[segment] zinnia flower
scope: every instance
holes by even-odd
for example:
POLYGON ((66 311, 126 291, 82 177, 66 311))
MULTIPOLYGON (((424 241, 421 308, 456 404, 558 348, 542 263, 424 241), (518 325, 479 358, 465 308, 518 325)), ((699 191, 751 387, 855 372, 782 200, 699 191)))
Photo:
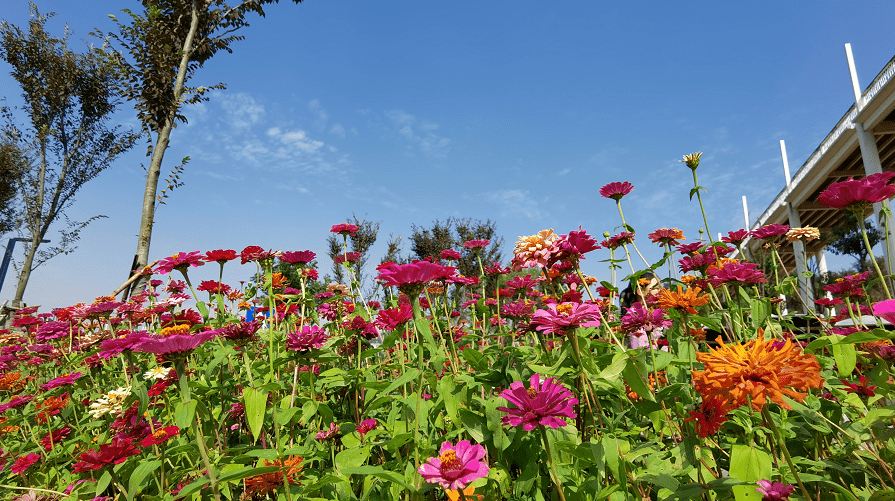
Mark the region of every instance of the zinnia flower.
POLYGON ((249 498, 260 498, 265 497, 285 482, 292 484, 298 483, 296 478, 303 468, 300 464, 304 459, 299 456, 290 456, 284 460, 280 459, 273 461, 264 460, 265 466, 277 466, 284 467, 279 471, 253 476, 245 479, 246 490, 245 493, 249 498))
POLYGON ((695 171, 698 167, 700 162, 701 156, 704 154, 701 152, 695 152, 688 155, 683 155, 683 160, 678 161, 686 164, 690 169, 695 171))
POLYGON ((460 253, 452 249, 446 249, 440 252, 439 258, 446 260, 458 260, 462 257, 460 253))
POLYGON ((819 238, 820 236, 820 232, 818 228, 812 227, 803 227, 801 228, 792 228, 785 234, 788 241, 793 242, 798 240, 802 240, 809 242, 819 238))
POLYGON ((356 236, 356 233, 360 228, 356 225, 344 223, 332 225, 330 232, 353 237, 356 236))
POLYGON ((763 495, 762 501, 788 501, 796 486, 781 483, 779 482, 773 482, 763 479, 758 481, 756 491, 763 495))
POLYGON ((233 250, 225 250, 221 249, 217 250, 208 251, 203 258, 206 262, 216 262, 222 265, 231 260, 233 260, 240 256, 233 250))
POLYGON ((338 433, 341 429, 333 421, 328 429, 323 429, 319 431, 315 434, 315 439, 320 440, 329 440, 334 438, 338 433))
POLYGON ((282 252, 279 257, 279 260, 285 263, 297 265, 304 265, 314 260, 317 254, 309 250, 304 251, 282 252))
POLYGON ((413 315, 411 306, 408 303, 394 308, 380 310, 377 314, 376 324, 381 328, 387 330, 394 330, 399 326, 412 319, 413 315))
POLYGON ((762 271, 758 269, 758 264, 754 263, 726 262, 720 268, 712 268, 708 269, 708 280, 712 285, 717 287, 725 283, 734 282, 754 284, 759 283, 768 283, 762 271))
POLYGON ((127 460, 129 457, 140 453, 141 451, 132 444, 130 440, 125 440, 113 439, 111 444, 106 444, 100 445, 98 450, 91 449, 83 453, 78 456, 79 462, 75 463, 72 471, 76 473, 91 470, 97 470, 108 465, 119 464, 127 460))
POLYGON ((601 248, 600 244, 584 230, 579 226, 579 231, 572 231, 567 235, 562 235, 558 238, 552 241, 549 258, 546 266, 550 266, 559 261, 574 263, 580 259, 584 259, 583 254, 601 248))
POLYGON ((741 244, 749 235, 749 231, 743 229, 728 232, 728 236, 722 237, 722 242, 730 244, 737 246, 741 244))
POLYGON ((217 333, 217 331, 206 331, 194 334, 175 334, 165 337, 148 336, 138 343, 133 348, 134 352, 152 353, 158 355, 165 355, 169 357, 184 356, 191 352, 200 345, 213 338, 217 333))
POLYGON ((179 435, 180 428, 174 425, 158 429, 152 434, 144 438, 139 444, 143 447, 147 447, 163 443, 170 438, 179 435))
POLYGON ((629 333, 641 330, 645 332, 650 332, 656 329, 663 329, 672 326, 673 322, 665 317, 665 312, 661 309, 648 310, 638 301, 633 304, 622 318, 620 326, 620 330, 625 333, 629 333))
POLYGON ((862 213, 869 204, 881 202, 890 198, 895 194, 895 186, 888 184, 895 176, 895 172, 887 171, 871 175, 859 180, 850 179, 833 183, 818 196, 817 202, 824 206, 839 209, 847 209, 862 213))
POLYGON ((32 465, 40 459, 40 455, 36 453, 32 453, 18 457, 12 466, 11 465, 10 471, 15 474, 21 474, 25 472, 32 465))
POLYGON ((697 353, 697 359, 704 364, 704 371, 692 371, 695 389, 702 394, 704 399, 721 398, 735 408, 751 402, 751 408, 761 411, 768 399, 788 410, 792 409, 782 397, 785 395, 800 402, 805 400, 807 388, 822 388, 823 380, 820 376, 820 367, 814 355, 804 353, 789 340, 781 347, 775 347, 773 340, 765 341, 761 335, 756 339, 745 344, 727 345, 719 339, 720 347, 707 353, 697 353))
POLYGON ((789 225, 771 224, 759 228, 751 232, 751 235, 757 238, 765 240, 773 238, 777 236, 786 234, 790 229, 789 225))
POLYGON ((52 447, 59 444, 72 432, 72 428, 66 425, 61 428, 54 430, 50 433, 47 433, 45 437, 40 441, 45 451, 50 451, 52 447))
POLYGON ((448 277, 454 274, 456 269, 427 261, 418 261, 401 265, 390 263, 385 266, 380 266, 380 274, 375 278, 382 281, 384 286, 392 286, 397 287, 399 291, 409 296, 419 295, 425 284, 431 280, 448 277))
POLYGON ((552 242, 558 237, 554 234, 553 229, 547 229, 530 236, 519 236, 513 251, 514 256, 510 264, 517 270, 530 267, 547 267, 547 262, 550 256, 550 250, 552 246, 552 242))
POLYGON ((473 445, 467 440, 463 440, 454 445, 448 441, 442 443, 439 456, 431 458, 417 470, 427 483, 437 483, 447 490, 465 489, 471 483, 488 475, 489 467, 481 460, 485 455, 485 449, 480 445, 473 445))
POLYGON ((375 429, 378 423, 375 419, 366 419, 359 424, 356 428, 357 432, 362 436, 366 434, 375 429))
POLYGON ((66 374, 57 378, 53 379, 48 382, 41 385, 41 390, 48 391, 55 388, 63 386, 68 386, 74 384, 83 374, 80 372, 76 372, 71 374, 66 374))
POLYGON ((122 411, 123 403, 131 393, 131 387, 123 387, 109 392, 95 402, 91 404, 88 413, 94 419, 101 417, 108 413, 109 414, 119 415, 122 411))
POLYGON ((727 402, 721 398, 704 399, 698 411, 689 411, 690 416, 683 421, 688 422, 694 422, 698 436, 702 438, 713 435, 719 431, 724 422, 728 420, 727 415, 729 411, 727 407, 727 402))
POLYGON ((307 352, 313 349, 321 348, 328 338, 325 330, 315 325, 304 325, 301 330, 287 334, 286 347, 290 350, 301 352, 307 352))
POLYGON ((490 240, 484 239, 475 239, 464 242, 463 246, 468 249, 478 249, 487 247, 491 243, 490 240))
POLYGON ((624 181, 626 182, 612 182, 603 186, 599 191, 600 195, 605 198, 609 198, 618 201, 633 190, 633 186, 630 182, 624 181))
POLYGON ((548 333, 563 334, 569 329, 580 327, 599 327, 600 308, 597 304, 568 302, 558 304, 546 304, 548 309, 535 311, 531 320, 531 325, 535 326, 536 330, 548 333))
POLYGON ((357 261, 361 258, 362 254, 359 252, 348 252, 346 253, 340 254, 334 257, 333 260, 335 264, 348 263, 353 263, 357 261))
POLYGON ((895 325, 895 300, 889 299, 891 300, 884 300, 873 304, 873 314, 878 317, 882 318, 895 325))
POLYGON ((173 270, 186 271, 190 266, 197 267, 206 264, 202 259, 202 253, 199 251, 192 252, 180 252, 168 258, 164 258, 159 261, 155 273, 165 274, 169 273, 173 270))
POLYGON ((675 293, 666 288, 659 291, 658 303, 661 308, 668 309, 676 309, 685 311, 691 314, 697 314, 695 307, 704 305, 709 302, 709 297, 705 295, 698 296, 702 289, 695 287, 688 288, 685 293, 680 286, 677 286, 675 293))
POLYGON ((847 386, 846 392, 871 397, 875 396, 875 385, 869 385, 869 381, 864 375, 860 375, 859 379, 859 383, 851 383, 843 379, 840 380, 843 384, 847 386))
POLYGON ((540 425, 552 428, 558 428, 568 425, 564 418, 575 419, 577 415, 573 408, 579 402, 568 389, 555 383, 553 378, 548 378, 542 382, 540 374, 533 374, 530 379, 530 388, 525 388, 522 382, 516 381, 499 395, 515 406, 514 408, 500 407, 496 409, 508 413, 501 418, 504 425, 517 426, 522 425, 525 431, 531 431, 540 425))
POLYGON ((684 240, 685 238, 682 230, 675 228, 674 229, 662 228, 650 233, 648 236, 652 242, 663 245, 675 246, 679 244, 678 240, 684 240))

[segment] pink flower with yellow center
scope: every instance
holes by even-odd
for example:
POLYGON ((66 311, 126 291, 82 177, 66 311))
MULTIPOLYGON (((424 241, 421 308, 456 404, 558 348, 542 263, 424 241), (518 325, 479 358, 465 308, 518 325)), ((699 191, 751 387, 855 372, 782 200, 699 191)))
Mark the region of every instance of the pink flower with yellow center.
POLYGON ((499 395, 515 406, 514 408, 500 407, 496 409, 508 413, 501 418, 504 425, 517 426, 522 425, 525 431, 532 431, 538 426, 544 426, 556 429, 568 425, 564 418, 575 419, 577 415, 574 410, 574 406, 579 402, 566 387, 555 383, 553 378, 548 378, 542 381, 540 374, 533 374, 530 379, 530 387, 526 389, 521 381, 514 381, 509 388, 499 395))
POLYGON ((447 490, 465 489, 469 484, 488 475, 489 469, 488 465, 481 460, 485 455, 485 448, 480 445, 473 445, 467 440, 463 440, 454 445, 448 441, 443 442, 438 456, 429 459, 425 464, 421 465, 418 471, 427 483, 437 483, 447 490))
POLYGON ((535 326, 538 331, 557 334, 564 334, 566 330, 581 327, 599 327, 600 309, 598 305, 589 303, 582 303, 566 302, 558 304, 547 304, 548 310, 539 310, 534 313, 530 324, 535 326))

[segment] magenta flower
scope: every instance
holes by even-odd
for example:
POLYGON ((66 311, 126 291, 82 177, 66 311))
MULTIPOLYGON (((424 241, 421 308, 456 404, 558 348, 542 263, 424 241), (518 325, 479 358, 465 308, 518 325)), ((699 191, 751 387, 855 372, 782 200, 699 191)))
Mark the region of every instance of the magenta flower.
POLYGON ((352 263, 356 262, 361 258, 362 254, 359 252, 349 252, 341 254, 334 257, 333 260, 335 264, 340 264, 345 262, 352 263))
POLYGON ((399 326, 408 321, 411 320, 413 315, 411 306, 408 304, 404 304, 394 308, 380 310, 377 314, 376 325, 385 330, 394 330, 399 326))
POLYGON ((36 453, 32 453, 18 457, 10 469, 12 473, 17 474, 21 474, 25 472, 32 465, 40 459, 40 455, 36 453))
POLYGON ((788 501, 790 496, 795 488, 793 485, 789 485, 778 482, 773 482, 763 479, 757 482, 758 487, 756 491, 763 495, 762 501, 788 501))
POLYGON ((835 296, 840 297, 849 297, 856 296, 863 297, 866 295, 863 289, 863 284, 872 272, 868 271, 852 275, 846 276, 840 279, 835 283, 823 287, 824 291, 829 292, 835 296))
POLYGON ((614 182, 604 185, 599 191, 600 195, 605 198, 609 198, 618 201, 633 190, 633 186, 630 182, 624 181, 626 182, 614 182))
POLYGON ((69 336, 72 333, 77 334, 79 331, 78 327, 73 328, 69 322, 59 321, 48 321, 38 327, 35 334, 35 340, 39 342, 45 342, 53 339, 57 339, 69 336))
POLYGON ((194 334, 175 334, 165 337, 148 336, 131 348, 134 352, 151 353, 158 355, 162 355, 171 356, 188 354, 196 348, 217 335, 218 331, 207 331, 194 334))
POLYGON ((749 231, 743 229, 739 229, 741 230, 730 231, 726 237, 722 237, 722 242, 730 244, 737 246, 741 244, 749 235, 749 231))
POLYGON ((329 440, 334 438, 341 429, 333 421, 328 429, 323 429, 319 431, 315 434, 315 439, 320 440, 329 440))
POLYGON ((760 239, 770 239, 784 234, 789 231, 790 227, 787 225, 771 224, 759 228, 751 232, 751 235, 760 239))
POLYGON ((768 283, 762 271, 758 269, 758 263, 734 262, 730 262, 723 265, 720 269, 716 268, 712 268, 707 271, 709 275, 708 280, 712 285, 717 287, 724 283, 735 282, 754 284, 759 283, 768 283))
POLYGON ((359 424, 356 428, 357 432, 362 436, 368 433, 377 427, 377 421, 374 419, 366 419, 359 424))
POLYGON ((867 205, 884 201, 895 195, 895 186, 888 184, 895 176, 895 172, 886 171, 881 173, 873 174, 859 180, 850 179, 833 183, 818 196, 817 202, 827 207, 863 211, 867 205))
POLYGON ((0 414, 2 414, 7 410, 13 408, 17 408, 23 406, 33 399, 35 397, 32 395, 15 395, 6 403, 0 405, 0 414))
POLYGON ((632 243, 635 238, 635 234, 627 232, 621 232, 621 233, 611 237, 601 242, 602 246, 609 249, 616 249, 626 244, 632 243))
POLYGON ((286 347, 290 350, 301 352, 307 352, 313 349, 321 348, 328 338, 325 330, 315 325, 305 325, 301 330, 287 334, 286 347))
POLYGON ((354 237, 359 229, 360 228, 356 225, 344 223, 332 225, 330 232, 354 237))
MULTIPOLYGON (((873 314, 878 317, 882 318, 895 325, 895 300, 889 299, 891 300, 884 300, 873 304, 873 314)), ((817 304, 820 301, 816 301, 817 304)))
POLYGON ((504 390, 500 395, 516 408, 500 407, 496 409, 508 413, 501 418, 504 425, 517 426, 522 425, 525 431, 530 431, 541 425, 556 429, 568 425, 564 418, 575 419, 577 415, 573 408, 579 402, 568 389, 555 383, 553 378, 548 378, 542 382, 540 374, 533 374, 530 379, 530 387, 526 389, 521 381, 516 381, 511 384, 510 389, 504 390))
POLYGON ((539 310, 534 313, 530 324, 536 327, 536 330, 548 333, 564 334, 567 329, 573 329, 579 327, 596 327, 600 325, 600 308, 597 304, 567 302, 558 304, 547 304, 548 310, 539 310))
POLYGON ((461 254, 459 252, 452 249, 446 249, 440 252, 440 258, 446 260, 458 260, 461 258, 461 254))
POLYGON ((623 333, 629 333, 637 331, 649 332, 658 329, 671 327, 673 323, 671 320, 665 318, 665 312, 661 309, 655 309, 651 311, 645 308, 640 302, 636 302, 630 307, 622 318, 620 328, 623 333))
POLYGON ((427 261, 416 261, 416 262, 400 265, 392 263, 388 263, 379 267, 380 273, 376 278, 382 281, 384 286, 395 286, 402 292, 409 296, 419 294, 425 283, 432 280, 450 277, 454 274, 456 268, 441 265, 427 261))
POLYGON ((186 271, 190 266, 195 267, 204 265, 203 256, 200 251, 194 251, 192 252, 180 252, 168 258, 161 259, 154 271, 155 273, 164 274, 170 273, 173 270, 186 271))
POLYGON ((601 248, 600 243, 579 226, 579 231, 572 231, 567 235, 561 235, 556 239, 551 242, 550 253, 547 263, 548 268, 559 261, 565 261, 576 262, 580 259, 584 259, 583 254, 601 248))
POLYGON ((41 390, 48 391, 55 388, 74 384, 83 374, 80 372, 76 372, 71 374, 67 374, 51 380, 47 383, 41 384, 41 390))
POLYGON ((447 490, 465 489, 468 485, 478 479, 486 477, 489 472, 489 467, 481 460, 485 455, 485 448, 480 445, 473 445, 467 440, 463 440, 454 445, 447 441, 443 442, 439 456, 431 458, 417 470, 427 483, 437 483, 447 490))
POLYGON ((282 252, 279 257, 279 260, 284 263, 302 265, 309 263, 315 259, 316 255, 315 253, 309 250, 304 251, 282 252))
POLYGON ((464 247, 468 249, 475 249, 484 248, 491 244, 490 240, 484 239, 475 239, 464 242, 464 247))

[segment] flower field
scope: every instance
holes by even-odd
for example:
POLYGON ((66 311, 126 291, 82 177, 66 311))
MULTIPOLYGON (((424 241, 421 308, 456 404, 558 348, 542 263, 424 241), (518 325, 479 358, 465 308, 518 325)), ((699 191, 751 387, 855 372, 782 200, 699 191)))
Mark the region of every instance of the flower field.
MULTIPOLYGON (((882 269, 846 277, 825 288, 832 296, 804 306, 817 328, 809 333, 795 325, 778 297, 798 296, 796 276, 784 266, 778 248, 793 241, 818 239, 818 230, 777 225, 729 232, 720 242, 687 241, 680 230, 664 228, 638 233, 624 220, 623 201, 634 185, 615 181, 599 192, 618 207, 620 232, 600 241, 581 227, 562 235, 548 229, 517 239, 509 264, 481 262, 488 240, 471 240, 423 261, 379 264, 373 290, 364 290, 347 243, 357 226, 339 223, 330 230, 345 242, 340 262, 349 284, 321 284, 311 251, 277 251, 254 247, 176 253, 144 271, 151 286, 122 302, 111 296, 53 311, 19 310, 9 330, 0 331, 0 492, 8 499, 285 500, 842 500, 881 501, 895 499, 894 331, 874 327, 895 320, 895 299, 871 301, 866 289, 878 282, 890 294, 882 269), (220 281, 224 267, 243 266, 259 279, 241 290, 220 281), (578 267, 582 259, 605 260, 606 281, 588 277, 578 267), (462 255, 478 257, 479 276, 461 276, 455 265, 462 255), (665 254, 657 264, 643 261, 638 245, 660 245, 665 254), (763 243, 761 256, 743 257, 747 236, 763 243), (274 271, 275 265, 291 267, 294 280, 274 271)), ((864 216, 870 204, 895 196, 892 172, 832 184, 817 201, 864 216)), ((695 202, 702 203, 697 177, 700 153, 683 157, 693 174, 695 202)))

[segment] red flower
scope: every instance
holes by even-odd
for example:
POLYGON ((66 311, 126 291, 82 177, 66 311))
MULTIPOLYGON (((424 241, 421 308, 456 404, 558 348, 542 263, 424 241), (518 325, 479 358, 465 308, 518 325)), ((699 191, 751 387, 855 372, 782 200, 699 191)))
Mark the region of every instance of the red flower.
POLYGON ((685 419, 686 422, 695 422, 697 434, 702 438, 715 434, 728 419, 727 416, 728 411, 727 404, 723 398, 713 397, 706 400, 704 399, 700 408, 698 411, 689 411, 690 417, 685 419))
POLYGON ((665 245, 675 246, 679 244, 678 240, 685 240, 682 230, 675 228, 671 229, 665 228, 661 228, 648 235, 649 239, 654 243, 665 245))
POLYGON ((211 293, 217 293, 226 294, 230 292, 231 288, 229 285, 221 283, 215 280, 205 280, 200 283, 196 290, 199 291, 205 291, 211 293))
POLYGON ((732 231, 728 232, 728 236, 722 238, 722 242, 730 244, 737 246, 741 244, 748 237, 749 233, 746 229, 739 229, 741 230, 732 231))
POLYGON ((97 470, 105 466, 115 464, 119 464, 127 460, 129 457, 140 453, 140 450, 133 446, 130 440, 123 440, 113 439, 112 444, 104 444, 99 446, 99 450, 90 450, 78 456, 79 462, 75 463, 72 471, 76 473, 91 470, 97 470))
POLYGON ((155 433, 144 438, 140 443, 141 447, 146 447, 163 443, 173 436, 178 436, 180 429, 176 426, 169 426, 156 430, 155 433))
POLYGON ((231 260, 237 259, 238 255, 235 250, 224 250, 216 250, 208 251, 203 259, 208 262, 217 262, 222 265, 231 260))
POLYGON ((458 260, 462 257, 460 253, 452 249, 447 249, 440 252, 440 258, 446 260, 458 260))
POLYGON ((356 232, 360 229, 357 225, 343 223, 341 224, 337 224, 332 226, 330 232, 353 237, 356 236, 356 232))
POLYGON ((72 428, 66 425, 47 434, 41 441, 44 450, 50 451, 52 447, 61 443, 71 432, 72 428))
POLYGON ((361 258, 362 254, 359 252, 348 252, 346 253, 337 255, 333 258, 334 264, 340 264, 345 262, 352 263, 357 261, 361 258))
POLYGON ((790 228, 788 225, 770 224, 752 231, 751 235, 760 239, 770 239, 780 235, 786 234, 790 228))
POLYGON ((621 198, 630 193, 633 189, 633 185, 629 182, 625 181, 626 182, 612 182, 602 187, 599 191, 600 195, 606 198, 610 198, 617 201, 621 200, 621 198))
POLYGON ((840 381, 847 386, 846 392, 871 397, 875 396, 875 385, 868 385, 869 382, 865 376, 861 375, 859 379, 859 383, 850 383, 845 380, 840 381))
POLYGON ((380 267, 380 273, 376 278, 382 281, 384 286, 393 286, 409 296, 419 294, 424 284, 432 280, 446 278, 454 274, 455 268, 445 266, 427 261, 417 261, 417 262, 400 265, 392 264, 380 267))
POLYGON ((616 235, 605 240, 601 244, 602 246, 609 249, 616 249, 621 246, 627 244, 634 242, 635 236, 633 233, 625 232, 621 232, 620 234, 616 235))
POLYGON ((859 180, 850 179, 830 184, 828 188, 821 193, 817 199, 818 203, 827 207, 862 211, 870 204, 884 201, 895 195, 895 186, 888 184, 895 176, 895 172, 887 171, 867 176, 859 180))
POLYGON ((376 428, 378 423, 375 419, 366 419, 359 424, 356 429, 360 435, 364 435, 369 432, 376 428))
POLYGON ((399 326, 408 321, 412 318, 412 310, 410 305, 400 305, 399 307, 381 310, 377 314, 377 318, 376 323, 380 328, 388 330, 394 330, 399 326))
POLYGON ((29 467, 40 459, 40 455, 35 453, 32 453, 18 457, 14 463, 11 468, 12 473, 16 474, 20 474, 25 472, 29 467))

